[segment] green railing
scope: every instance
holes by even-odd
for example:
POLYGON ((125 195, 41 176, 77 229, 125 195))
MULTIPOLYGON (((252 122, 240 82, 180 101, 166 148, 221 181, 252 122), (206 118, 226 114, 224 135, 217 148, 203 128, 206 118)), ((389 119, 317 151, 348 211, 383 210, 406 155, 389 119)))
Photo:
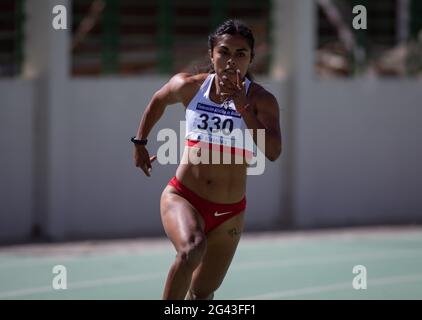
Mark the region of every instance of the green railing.
POLYGON ((227 15, 228 7, 227 5, 228 1, 224 0, 212 0, 211 3, 211 24, 210 29, 213 30, 217 28, 219 24, 221 24, 226 19, 227 15))
POLYGON ((119 25, 119 0, 103 0, 105 5, 102 17, 102 62, 102 67, 103 73, 108 74, 114 74, 118 72, 119 44, 119 38, 120 34, 119 25))
POLYGON ((407 52, 406 61, 406 74, 410 77, 416 76, 422 73, 422 62, 421 47, 420 43, 418 39, 419 34, 422 30, 422 2, 419 0, 412 0, 410 7, 410 18, 409 35, 410 39, 407 52))
POLYGON ((271 13, 273 8, 273 4, 271 0, 262 0, 260 3, 269 13, 266 26, 267 30, 267 39, 266 39, 268 51, 267 49, 267 55, 265 59, 266 60, 265 69, 268 71, 272 63, 272 50, 269 49, 273 47, 273 31, 272 31, 274 27, 273 20, 273 16, 271 13))
POLYGON ((420 0, 413 0, 411 1, 410 12, 410 35, 412 39, 417 39, 415 38, 419 35, 418 34, 422 29, 422 1, 420 0))
POLYGON ((159 0, 159 9, 157 22, 158 24, 158 43, 159 47, 158 58, 158 67, 159 73, 166 74, 172 72, 172 51, 173 43, 172 22, 173 10, 171 0, 159 0))
POLYGON ((0 30, 0 77, 8 77, 19 76, 22 72, 22 67, 24 59, 24 25, 25 21, 24 8, 25 0, 15 0, 8 2, 2 3, 3 9, 0 13, 0 25, 3 26, 0 30))
MULTIPOLYGON (((137 65, 155 69, 158 73, 168 74, 176 71, 175 55, 183 44, 174 42, 180 35, 177 30, 183 17, 178 16, 178 11, 188 6, 181 6, 172 0, 144 1, 138 3, 134 1, 103 0, 105 5, 100 20, 100 40, 101 46, 96 53, 100 64, 100 73, 107 74, 115 74, 123 70, 129 70, 137 65), (133 39, 138 35, 143 40, 151 40, 151 45, 146 49, 145 60, 134 62, 132 56, 122 49, 128 42, 128 38, 133 39), (129 23, 131 29, 130 34, 123 34, 122 28, 128 25, 122 12, 127 12, 127 8, 133 8, 135 12, 124 13, 133 17, 128 21, 134 21, 133 16, 146 17, 153 20, 153 26, 149 25, 149 19, 147 23, 129 23), (151 58, 151 46, 155 42, 156 47, 155 58, 151 58), (147 17, 142 11, 142 7, 154 14, 147 17), (144 33, 145 25, 155 30, 149 33, 144 33)), ((193 7, 202 6, 209 14, 207 22, 203 21, 198 25, 204 26, 204 24, 208 26, 209 31, 213 30, 226 19, 232 11, 257 8, 265 15, 270 17, 271 0, 249 1, 239 4, 235 7, 231 6, 229 1, 223 0, 211 0, 207 3, 201 3, 193 7)), ((88 47, 80 46, 81 51, 74 53, 74 59, 81 57, 79 61, 89 61, 88 55, 92 60, 95 35, 91 35, 88 47)), ((85 0, 74 0, 74 7, 86 7, 93 2, 85 0)), ((258 20, 258 24, 264 24, 267 31, 271 29, 271 19, 258 20)), ((86 8, 74 13, 74 17, 87 15, 86 8)), ((265 42, 271 42, 270 32, 267 32, 265 42)), ((198 36, 193 25, 192 38, 198 36)), ((257 20, 257 17, 249 14, 251 19, 257 20)), ((206 33, 203 42, 206 46, 206 33)), ((139 47, 134 51, 143 49, 139 47)), ((266 60, 270 58, 267 53, 266 60)), ((185 28, 182 32, 187 33, 185 28)), ((145 41, 138 42, 145 43, 145 41)))
POLYGON ((15 72, 16 75, 20 75, 22 70, 22 66, 24 58, 23 48, 24 38, 24 33, 23 28, 25 19, 24 10, 24 4, 25 0, 16 0, 15 6, 16 4, 15 13, 15 30, 14 41, 15 43, 14 48, 15 48, 14 52, 15 72))
MULTIPOLYGON (((353 71, 353 75, 358 75, 362 73, 366 67, 368 59, 368 47, 369 43, 368 38, 368 31, 363 29, 361 30, 356 30, 352 28, 356 41, 356 45, 355 52, 350 53, 350 58, 352 59, 353 71)), ((363 5, 364 7, 368 8, 368 0, 352 0, 352 7, 359 5, 363 5)), ((367 26, 369 29, 369 22, 370 24, 369 18, 367 22, 367 26)), ((369 11, 368 14, 369 17, 369 11)))

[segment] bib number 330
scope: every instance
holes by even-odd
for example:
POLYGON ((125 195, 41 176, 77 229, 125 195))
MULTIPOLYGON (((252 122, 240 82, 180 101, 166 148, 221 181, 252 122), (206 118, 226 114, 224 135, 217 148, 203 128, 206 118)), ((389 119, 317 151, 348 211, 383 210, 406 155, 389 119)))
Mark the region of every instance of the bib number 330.
POLYGON ((220 117, 214 116, 210 119, 208 115, 204 113, 199 116, 201 119, 201 123, 197 125, 197 128, 203 130, 208 130, 211 132, 214 130, 222 130, 227 131, 227 129, 230 134, 233 130, 233 125, 234 127, 233 120, 231 119, 226 119, 222 122, 220 117))

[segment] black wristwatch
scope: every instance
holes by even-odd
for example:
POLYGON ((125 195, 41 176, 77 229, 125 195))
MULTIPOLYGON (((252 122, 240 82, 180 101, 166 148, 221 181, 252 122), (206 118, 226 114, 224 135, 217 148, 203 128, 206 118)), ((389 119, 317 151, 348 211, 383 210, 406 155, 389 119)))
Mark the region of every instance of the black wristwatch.
POLYGON ((131 139, 131 142, 138 145, 146 145, 148 141, 148 139, 136 139, 136 138, 134 135, 131 139))

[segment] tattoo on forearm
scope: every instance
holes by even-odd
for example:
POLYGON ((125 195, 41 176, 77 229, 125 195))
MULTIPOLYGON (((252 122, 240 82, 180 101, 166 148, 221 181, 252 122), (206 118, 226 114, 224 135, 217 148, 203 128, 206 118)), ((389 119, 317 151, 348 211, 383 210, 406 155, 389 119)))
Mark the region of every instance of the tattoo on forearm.
POLYGON ((231 229, 228 231, 229 235, 233 236, 231 237, 240 236, 241 232, 241 231, 235 228, 232 228, 234 229, 231 229))

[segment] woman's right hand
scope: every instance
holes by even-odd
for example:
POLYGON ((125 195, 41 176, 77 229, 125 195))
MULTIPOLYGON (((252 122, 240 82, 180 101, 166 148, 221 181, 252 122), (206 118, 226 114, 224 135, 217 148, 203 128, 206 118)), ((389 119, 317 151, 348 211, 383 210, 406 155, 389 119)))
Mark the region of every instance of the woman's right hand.
POLYGON ((158 157, 155 155, 150 157, 148 152, 145 146, 143 145, 134 145, 134 158, 135 166, 141 168, 147 176, 151 175, 152 166, 151 163, 158 157))

